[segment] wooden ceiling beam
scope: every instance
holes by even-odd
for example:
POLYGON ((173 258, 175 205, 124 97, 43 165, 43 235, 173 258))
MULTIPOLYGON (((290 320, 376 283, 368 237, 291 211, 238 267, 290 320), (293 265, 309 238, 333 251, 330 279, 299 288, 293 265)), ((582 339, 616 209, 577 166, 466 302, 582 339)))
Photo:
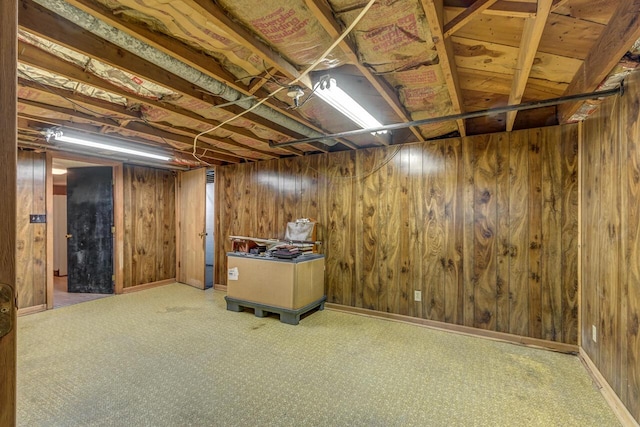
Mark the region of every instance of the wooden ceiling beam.
MULTIPOLYGON (((515 105, 521 102, 539 45, 543 31, 550 13, 553 0, 538 0, 537 6, 536 17, 525 20, 524 27, 521 39, 516 67, 514 71, 514 77, 509 98, 509 105, 515 105)), ((506 128, 508 132, 512 131, 516 119, 517 111, 511 111, 507 113, 506 128)))
MULTIPOLYGON (((69 100, 93 106, 95 108, 104 109, 121 116, 125 115, 130 117, 133 120, 143 120, 138 113, 134 113, 128 108, 109 102, 63 89, 46 86, 29 80, 23 77, 19 77, 19 82, 21 86, 49 93, 69 100)), ((228 137, 224 137, 206 136, 205 139, 213 139, 238 148, 259 152, 270 157, 279 157, 276 153, 265 151, 239 143, 228 137)), ((126 96, 130 94, 120 89, 121 93, 111 91, 111 85, 107 83, 102 87, 97 87, 119 95, 126 96)), ((186 132, 194 136, 200 131, 196 130, 190 129, 186 132)), ((80 83, 91 84, 99 80, 94 78, 86 82, 82 81, 80 83)), ((166 110, 166 104, 157 103, 160 109, 166 110)), ((141 97, 141 101, 150 104, 150 102, 141 97)), ((62 74, 56 74, 66 78, 70 78, 69 76, 62 74)), ((30 65, 37 66, 31 62, 30 65)), ((71 64, 65 63, 74 68, 71 64)), ((79 81, 74 79, 70 79, 74 81, 79 81)), ((84 73, 80 69, 80 73, 84 73)))
MULTIPOLYGON (((608 24, 598 38, 573 79, 563 95, 594 92, 630 48, 633 43, 640 38, 640 16, 638 12, 640 8, 640 0, 620 0, 619 4, 608 24)), ((583 103, 567 103, 558 106, 558 123, 567 123, 583 103)))
MULTIPOLYGON (((450 37, 445 37, 442 30, 444 26, 444 12, 442 0, 420 0, 426 16, 438 55, 439 61, 451 100, 452 106, 452 114, 457 114, 463 112, 463 103, 461 97, 458 81, 458 74, 454 56, 452 43, 450 37)), ((461 136, 466 136, 465 121, 461 119, 456 121, 461 136)))
MULTIPOLYGON (((396 94, 385 81, 376 75, 367 67, 359 62, 355 47, 345 38, 338 46, 366 79, 380 95, 394 112, 400 121, 405 122, 409 122, 410 120, 404 107, 400 102, 396 94)), ((321 0, 304 0, 307 6, 318 20, 326 32, 335 40, 342 35, 342 30, 334 18, 331 10, 325 1, 321 0)), ((420 141, 425 141, 417 128, 410 127, 411 132, 420 141)))
MULTIPOLYGON (((220 122, 215 120, 205 118, 196 113, 165 102, 157 101, 138 95, 99 78, 60 58, 48 52, 43 51, 29 44, 19 42, 18 49, 19 55, 18 59, 20 63, 26 64, 44 70, 49 70, 62 77, 124 97, 131 103, 145 104, 171 115, 196 121, 204 125, 211 127, 217 126, 220 122)), ((231 125, 226 125, 224 129, 238 135, 241 135, 264 144, 268 149, 268 141, 262 139, 245 128, 231 125)), ((278 154, 270 151, 264 151, 237 142, 227 137, 223 142, 242 148, 248 148, 267 155, 278 157, 278 154)), ((22 85, 38 88, 36 83, 27 84, 25 80, 22 85)), ((69 93, 64 96, 73 96, 69 93)))
MULTIPOLYGON (((221 29, 229 35, 233 40, 242 45, 265 61, 269 67, 274 67, 284 75, 292 79, 299 78, 301 74, 296 67, 288 62, 281 56, 270 46, 263 42, 253 34, 227 16, 225 12, 216 4, 210 0, 181 0, 186 4, 205 16, 217 27, 221 29)), ((312 87, 311 79, 307 76, 299 82, 307 87, 312 87)))
POLYGON ((477 16, 497 2, 499 0, 476 0, 473 4, 458 15, 445 25, 443 31, 444 37, 449 37, 459 29, 461 28, 477 16))
MULTIPOLYGON (((21 117, 57 126, 62 126, 72 128, 78 125, 90 125, 101 129, 126 130, 136 135, 140 143, 155 146, 159 145, 155 138, 163 139, 172 149, 184 150, 192 146, 193 138, 142 125, 136 122, 130 122, 124 125, 113 119, 94 116, 69 109, 19 98, 17 103, 24 105, 49 111, 55 115, 68 117, 65 119, 58 119, 50 117, 44 118, 34 116, 27 113, 17 113, 21 117), (174 144, 168 143, 173 140, 174 144)), ((231 163, 238 163, 243 160, 254 160, 214 146, 201 142, 200 148, 206 149, 214 153, 213 157, 220 160, 231 163)), ((132 139, 125 136, 119 137, 126 139, 132 139)))
MULTIPOLYGON (((70 4, 115 28, 137 39, 219 81, 223 82, 231 88, 247 96, 254 95, 258 98, 265 98, 270 94, 262 87, 264 83, 251 87, 239 80, 218 63, 214 58, 187 45, 176 39, 156 31, 150 30, 144 26, 135 24, 115 14, 109 9, 95 2, 88 0, 68 0, 70 4)), ((270 108, 316 131, 324 132, 298 114, 291 112, 275 97, 264 103, 270 108)), ((281 64, 281 68, 271 67, 271 69, 291 70, 297 74, 297 70, 269 49, 265 54, 273 56, 273 60, 281 64)), ((328 152, 324 145, 314 144, 314 148, 323 152, 328 152)), ((302 150, 290 151, 301 156, 302 150)), ((215 6, 207 5, 213 10, 215 6)), ((263 51, 259 48, 255 53, 263 51)), ((237 42, 246 45, 241 40, 237 42)), ((242 35, 247 32, 239 31, 242 35)), ((256 38, 256 43, 261 44, 256 38)), ((215 102, 219 104, 224 102, 215 102)))
MULTIPOLYGON (((23 139, 19 142, 33 146, 38 146, 45 149, 55 148, 47 143, 44 138, 43 130, 53 124, 42 120, 41 118, 31 118, 28 115, 17 118, 18 128, 23 139), (38 142, 24 141, 24 139, 30 136, 32 138, 36 136, 43 142, 38 142)), ((209 152, 205 149, 200 149, 201 153, 195 153, 204 161, 211 164, 221 165, 228 162, 221 161, 207 154, 209 152)), ((88 125, 83 125, 77 123, 73 125, 77 128, 75 130, 88 133, 93 133, 97 135, 101 135, 96 126, 88 125)), ((183 154, 186 159, 192 158, 192 152, 177 149, 173 151, 183 154)), ((182 160, 180 157, 178 160, 182 160)))
MULTIPOLYGON (((59 126, 81 132, 100 136, 104 136, 105 127, 95 123, 81 123, 52 118, 45 118, 38 116, 34 116, 23 113, 18 113, 18 118, 26 120, 32 124, 37 123, 38 127, 31 127, 30 130, 39 129, 45 129, 52 126, 59 126)), ((239 163, 243 159, 233 156, 229 156, 215 152, 203 147, 198 148, 207 150, 210 154, 206 157, 227 163, 239 163)), ((157 147, 157 142, 150 140, 143 141, 142 137, 135 141, 151 146, 157 147)), ((176 148, 173 151, 191 155, 191 150, 187 150, 176 148)), ((126 137, 118 136, 119 139, 127 139, 126 137)))
MULTIPOLYGON (((46 9, 29 0, 25 0, 20 3, 19 24, 20 28, 90 57, 145 79, 163 87, 168 88, 182 95, 198 99, 214 105, 221 102, 212 94, 206 94, 197 86, 175 75, 168 73, 163 69, 112 44, 79 27, 73 23, 63 19, 46 9)), ((253 113, 246 113, 244 118, 265 128, 270 129, 288 138, 299 139, 305 136, 284 127, 253 113)), ((242 107, 235 105, 220 108, 235 115, 245 111, 242 107)), ((301 151, 297 149, 291 153, 302 155, 301 151)))

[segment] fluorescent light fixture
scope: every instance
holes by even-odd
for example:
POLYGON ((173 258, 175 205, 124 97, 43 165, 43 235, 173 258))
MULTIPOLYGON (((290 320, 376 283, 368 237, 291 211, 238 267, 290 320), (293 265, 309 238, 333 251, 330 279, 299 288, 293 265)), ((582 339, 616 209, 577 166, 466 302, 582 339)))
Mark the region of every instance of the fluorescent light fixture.
MULTIPOLYGON (((335 79, 331 78, 328 79, 323 79, 314 86, 315 93, 322 99, 345 116, 364 129, 375 128, 384 126, 350 96, 340 88, 339 88, 335 79)), ((386 131, 382 131, 381 133, 386 133, 386 131)))
POLYGON ((57 141, 99 149, 118 152, 143 157, 150 158, 158 160, 167 161, 171 159, 171 157, 167 156, 125 147, 123 146, 103 143, 68 135, 65 135, 63 131, 55 131, 52 135, 55 141, 57 141))
POLYGON ((55 175, 63 175, 67 173, 67 171, 66 169, 52 168, 52 174, 55 175))

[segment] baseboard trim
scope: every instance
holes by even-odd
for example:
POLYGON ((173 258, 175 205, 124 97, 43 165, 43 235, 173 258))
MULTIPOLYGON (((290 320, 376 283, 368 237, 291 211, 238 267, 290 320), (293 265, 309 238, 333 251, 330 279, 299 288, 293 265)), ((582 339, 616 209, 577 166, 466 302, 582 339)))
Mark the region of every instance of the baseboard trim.
POLYGON ((504 342, 570 354, 578 354, 580 348, 576 345, 555 342, 541 339, 525 337, 511 334, 474 328, 467 326, 452 324, 425 319, 402 315, 331 303, 326 303, 325 308, 336 311, 401 322, 454 333, 504 342))
POLYGON ((42 304, 40 305, 39 305, 18 309, 17 314, 18 316, 22 316, 32 314, 43 311, 47 311, 47 306, 46 304, 42 304))
POLYGON ((220 291, 227 292, 227 285, 216 284, 215 283, 213 287, 215 291, 216 290, 220 291))
POLYGON ((623 426, 634 427, 640 427, 640 424, 634 418, 601 373, 584 349, 580 346, 579 353, 579 358, 598 387, 601 393, 623 426))
POLYGON ((169 278, 171 279, 166 279, 158 281, 130 287, 123 288, 122 293, 125 294, 149 289, 177 282, 175 278, 169 278))

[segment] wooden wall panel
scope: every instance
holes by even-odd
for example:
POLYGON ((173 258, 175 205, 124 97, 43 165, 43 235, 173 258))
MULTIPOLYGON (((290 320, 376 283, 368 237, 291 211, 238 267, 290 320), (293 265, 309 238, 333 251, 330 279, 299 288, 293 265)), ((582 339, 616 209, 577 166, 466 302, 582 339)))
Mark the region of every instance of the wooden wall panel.
POLYGON ((562 199, 563 204, 561 213, 562 233, 561 239, 562 247, 561 266, 562 282, 562 294, 560 298, 563 304, 562 333, 564 340, 571 342, 577 342, 578 296, 578 277, 575 273, 578 267, 578 253, 575 249, 578 244, 578 147, 578 127, 561 127, 562 149, 561 155, 562 199))
POLYGON ((16 290, 18 298, 18 307, 22 309, 46 304, 46 223, 30 223, 30 214, 46 214, 46 208, 46 156, 42 153, 19 151, 17 163, 17 203, 16 270, 16 290))
MULTIPOLYGON (((462 251, 463 247, 463 193, 464 185, 462 154, 462 145, 459 138, 445 140, 443 144, 444 154, 444 254, 443 260, 444 272, 445 304, 444 321, 448 323, 462 324, 464 315, 464 300, 462 251)), ((423 216, 422 212, 417 212, 418 219, 423 216)), ((418 228, 418 238, 422 234, 418 228)))
POLYGON ((543 200, 542 215, 542 234, 545 246, 541 258, 542 263, 541 267, 542 275, 541 279, 542 291, 542 338, 553 341, 562 341, 561 333, 562 329, 561 321, 563 317, 561 296, 562 292, 562 286, 554 286, 558 284, 563 285, 557 279, 562 276, 561 269, 562 228, 561 224, 562 200, 561 184, 562 184, 560 155, 561 151, 561 128, 554 127, 544 133, 541 138, 541 144, 543 164, 542 196, 543 200))
POLYGON ((123 173, 124 179, 124 276, 123 287, 127 288, 176 277, 175 178, 172 172, 141 166, 125 165, 123 173))
POLYGON ((528 203, 529 209, 529 248, 528 252, 529 264, 529 304, 529 336, 536 338, 542 338, 542 273, 541 264, 543 248, 542 233, 542 149, 541 139, 542 131, 538 129, 528 130, 529 142, 529 199, 528 203))
POLYGON ((484 135, 471 138, 473 142, 474 156, 477 162, 474 174, 474 273, 477 283, 474 296, 475 308, 475 327, 486 329, 495 330, 496 326, 496 280, 497 276, 496 263, 496 172, 497 168, 496 159, 497 137, 493 135, 484 135))
POLYGON ((529 195, 530 191, 529 170, 529 132, 517 132, 512 134, 509 155, 509 250, 509 328, 508 332, 516 335, 529 336, 529 266, 529 195))
POLYGON ((640 421, 640 205, 640 76, 632 75, 625 87, 625 96, 604 100, 596 114, 585 121, 581 140, 583 177, 582 184, 582 260, 581 303, 582 317, 580 327, 581 345, 636 421, 640 421), (592 336, 592 327, 596 327, 596 341, 592 336))
MULTIPOLYGON (((558 127, 491 135, 333 153, 217 167, 218 245, 217 266, 225 266, 229 235, 282 236, 287 220, 308 216, 317 218, 319 225, 320 251, 326 255, 326 292, 329 302, 533 337, 543 337, 543 294, 545 298, 546 339, 576 344, 575 294, 565 290, 574 286, 577 274, 577 229, 575 225, 577 190, 575 183, 575 152, 569 160, 562 157, 574 148, 576 132, 563 133, 558 127), (414 290, 422 291, 421 303, 414 300, 414 290)), ((226 284, 226 269, 218 268, 218 283, 226 284)))

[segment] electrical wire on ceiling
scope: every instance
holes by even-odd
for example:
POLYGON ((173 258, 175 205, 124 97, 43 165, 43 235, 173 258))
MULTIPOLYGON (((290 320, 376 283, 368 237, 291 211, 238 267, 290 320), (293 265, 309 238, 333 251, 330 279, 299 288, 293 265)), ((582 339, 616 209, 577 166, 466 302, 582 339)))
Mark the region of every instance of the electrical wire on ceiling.
POLYGON ((303 79, 321 63, 331 52, 340 43, 346 38, 369 10, 372 7, 376 0, 370 0, 354 20, 336 40, 331 45, 322 55, 286 86, 281 87, 270 93, 266 97, 259 100, 254 105, 240 113, 220 123, 214 127, 204 131, 195 136, 193 144, 193 150, 192 154, 195 159, 201 161, 196 155, 197 140, 202 136, 214 131, 236 119, 250 112, 286 88, 294 86, 303 79))

